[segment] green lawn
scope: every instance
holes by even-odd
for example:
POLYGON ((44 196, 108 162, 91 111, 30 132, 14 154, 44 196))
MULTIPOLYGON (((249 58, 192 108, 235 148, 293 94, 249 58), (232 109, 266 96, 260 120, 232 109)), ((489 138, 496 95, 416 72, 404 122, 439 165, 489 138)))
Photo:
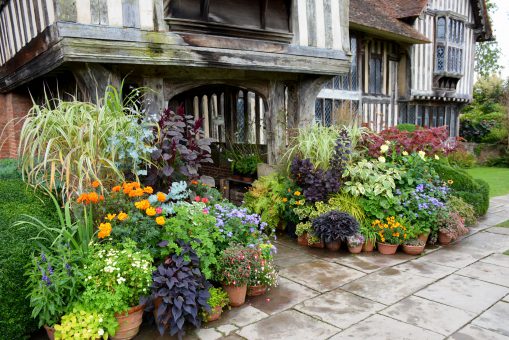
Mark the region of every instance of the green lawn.
POLYGON ((506 221, 501 223, 495 226, 498 227, 502 227, 509 228, 509 220, 506 221))
POLYGON ((490 186, 490 197, 505 195, 509 194, 509 168, 482 167, 475 167, 477 168, 467 169, 467 172, 475 178, 484 179, 490 186))

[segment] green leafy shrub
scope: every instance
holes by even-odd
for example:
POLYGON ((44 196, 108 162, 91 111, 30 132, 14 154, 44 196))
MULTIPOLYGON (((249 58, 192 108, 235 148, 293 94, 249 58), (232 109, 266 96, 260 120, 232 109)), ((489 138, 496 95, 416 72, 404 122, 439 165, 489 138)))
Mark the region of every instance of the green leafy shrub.
POLYGON ((450 165, 456 166, 462 168, 471 168, 475 166, 477 162, 475 156, 468 152, 464 150, 457 150, 447 155, 447 159, 448 159, 450 165))
POLYGON ((20 179, 21 175, 18 170, 17 165, 17 160, 15 159, 0 159, 0 180, 9 179, 20 179))
POLYGON ((475 210, 476 216, 481 216, 485 215, 489 207, 489 184, 484 181, 479 179, 475 179, 464 171, 460 169, 454 168, 445 164, 437 162, 434 166, 441 179, 449 184, 452 190, 452 194, 463 199, 467 203, 472 205, 475 210))
POLYGON ((471 204, 466 203, 463 199, 455 196, 450 196, 447 202, 447 207, 450 211, 454 211, 458 213, 464 220, 465 226, 470 226, 474 225, 477 221, 474 208, 471 204))
POLYGON ((54 211, 53 203, 44 197, 38 196, 20 180, 10 179, 1 179, 0 184, 0 335, 6 339, 19 339, 33 331, 36 326, 35 321, 31 317, 31 311, 30 302, 26 297, 28 293, 26 280, 24 274, 25 266, 31 262, 31 256, 37 247, 35 241, 30 240, 36 233, 35 227, 27 226, 23 228, 15 229, 11 228, 11 224, 19 219, 22 214, 29 214, 36 217, 47 224, 58 223, 54 211))
POLYGON ((397 129, 401 131, 406 131, 411 133, 415 131, 417 128, 418 127, 414 124, 399 124, 398 126, 397 124, 397 129))

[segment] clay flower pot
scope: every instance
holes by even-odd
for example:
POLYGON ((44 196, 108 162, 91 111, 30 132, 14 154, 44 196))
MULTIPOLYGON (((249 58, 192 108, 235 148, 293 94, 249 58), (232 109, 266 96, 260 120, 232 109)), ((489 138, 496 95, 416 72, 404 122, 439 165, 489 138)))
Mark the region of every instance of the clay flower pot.
POLYGON ((426 232, 428 233, 424 233, 418 236, 418 239, 422 241, 426 244, 428 240, 430 233, 431 232, 426 232))
POLYGON ((333 251, 339 251, 339 250, 341 246, 341 241, 339 240, 335 240, 337 241, 327 242, 326 241, 325 246, 328 250, 333 251))
POLYGON ((310 245, 308 243, 307 233, 303 233, 305 234, 299 235, 297 241, 298 239, 298 244, 302 246, 306 246, 310 245))
POLYGON ((247 296, 253 297, 255 296, 259 296, 265 294, 267 290, 267 287, 263 285, 258 285, 256 286, 249 286, 247 292, 247 296))
POLYGON ((44 325, 44 329, 46 330, 47 335, 50 340, 54 340, 54 337, 55 331, 54 327, 49 327, 51 326, 44 325))
POLYGON ((362 247, 362 251, 367 252, 372 252, 374 249, 374 242, 370 241, 365 241, 365 242, 362 247))
POLYGON ((453 239, 448 233, 439 232, 438 239, 439 243, 442 245, 447 245, 451 243, 453 239))
POLYGON ((239 287, 223 285, 224 290, 227 292, 230 301, 230 305, 233 307, 237 307, 242 305, 246 302, 245 301, 247 290, 247 284, 244 285, 239 287))
MULTIPOLYGON (((320 241, 315 243, 309 243, 309 247, 316 248, 325 248, 325 244, 323 240, 320 241)), ((309 240, 307 241, 309 242, 309 240)))
POLYGON ((349 251, 353 254, 357 254, 361 253, 362 250, 364 245, 362 244, 355 247, 352 247, 348 246, 349 251))
POLYGON ((138 334, 139 330, 141 324, 145 305, 139 305, 131 308, 127 313, 119 314, 115 315, 119 325, 114 336, 111 337, 111 339, 118 340, 128 340, 134 338, 138 334))
POLYGON ((403 252, 409 255, 418 255, 422 254, 425 248, 425 245, 419 246, 407 245, 403 245, 403 252))
POLYGON ((378 242, 377 245, 378 250, 381 254, 386 255, 393 255, 395 254, 397 250, 399 245, 395 245, 378 242))
POLYGON ((222 312, 222 308, 221 306, 217 306, 213 308, 212 308, 210 312, 208 313, 206 322, 210 322, 218 320, 221 316, 222 312))

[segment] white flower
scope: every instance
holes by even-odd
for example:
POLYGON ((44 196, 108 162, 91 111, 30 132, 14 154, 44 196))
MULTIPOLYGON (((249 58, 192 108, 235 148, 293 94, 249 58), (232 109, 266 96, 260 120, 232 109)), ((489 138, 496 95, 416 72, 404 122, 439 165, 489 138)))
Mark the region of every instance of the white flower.
POLYGON ((98 322, 101 323, 103 322, 103 318, 101 317, 99 317, 98 322))
POLYGON ((382 156, 381 156, 379 157, 378 158, 379 162, 384 163, 386 162, 386 158, 382 156))
POLYGON ((408 156, 408 152, 407 151, 403 151, 402 154, 404 156, 408 156))
POLYGON ((387 145, 390 145, 391 143, 391 141, 385 141, 386 146, 387 145))
POLYGON ((434 156, 435 160, 439 160, 440 159, 438 155, 436 155, 434 156))
POLYGON ((98 331, 98 334, 100 337, 104 335, 104 331, 101 327, 98 331))
POLYGON ((425 160, 425 155, 427 154, 423 151, 419 151, 418 154, 421 159, 425 160))
POLYGON ((386 153, 388 151, 389 147, 387 144, 385 144, 381 146, 380 149, 382 153, 386 153))

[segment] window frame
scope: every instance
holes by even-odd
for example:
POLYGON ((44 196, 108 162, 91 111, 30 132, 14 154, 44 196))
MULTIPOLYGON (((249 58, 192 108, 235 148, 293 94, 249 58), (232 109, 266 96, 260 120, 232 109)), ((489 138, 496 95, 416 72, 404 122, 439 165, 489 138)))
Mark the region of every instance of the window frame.
POLYGON ((434 74, 443 75, 450 75, 458 77, 464 76, 465 43, 465 32, 466 24, 465 19, 455 16, 450 13, 437 13, 435 20, 435 35, 434 58, 434 74), (441 18, 445 20, 445 24, 443 30, 444 36, 440 35, 441 31, 439 30, 441 18), (439 48, 443 48, 443 54, 441 58, 438 56, 439 48), (440 59, 442 59, 442 66, 440 66, 440 59))

